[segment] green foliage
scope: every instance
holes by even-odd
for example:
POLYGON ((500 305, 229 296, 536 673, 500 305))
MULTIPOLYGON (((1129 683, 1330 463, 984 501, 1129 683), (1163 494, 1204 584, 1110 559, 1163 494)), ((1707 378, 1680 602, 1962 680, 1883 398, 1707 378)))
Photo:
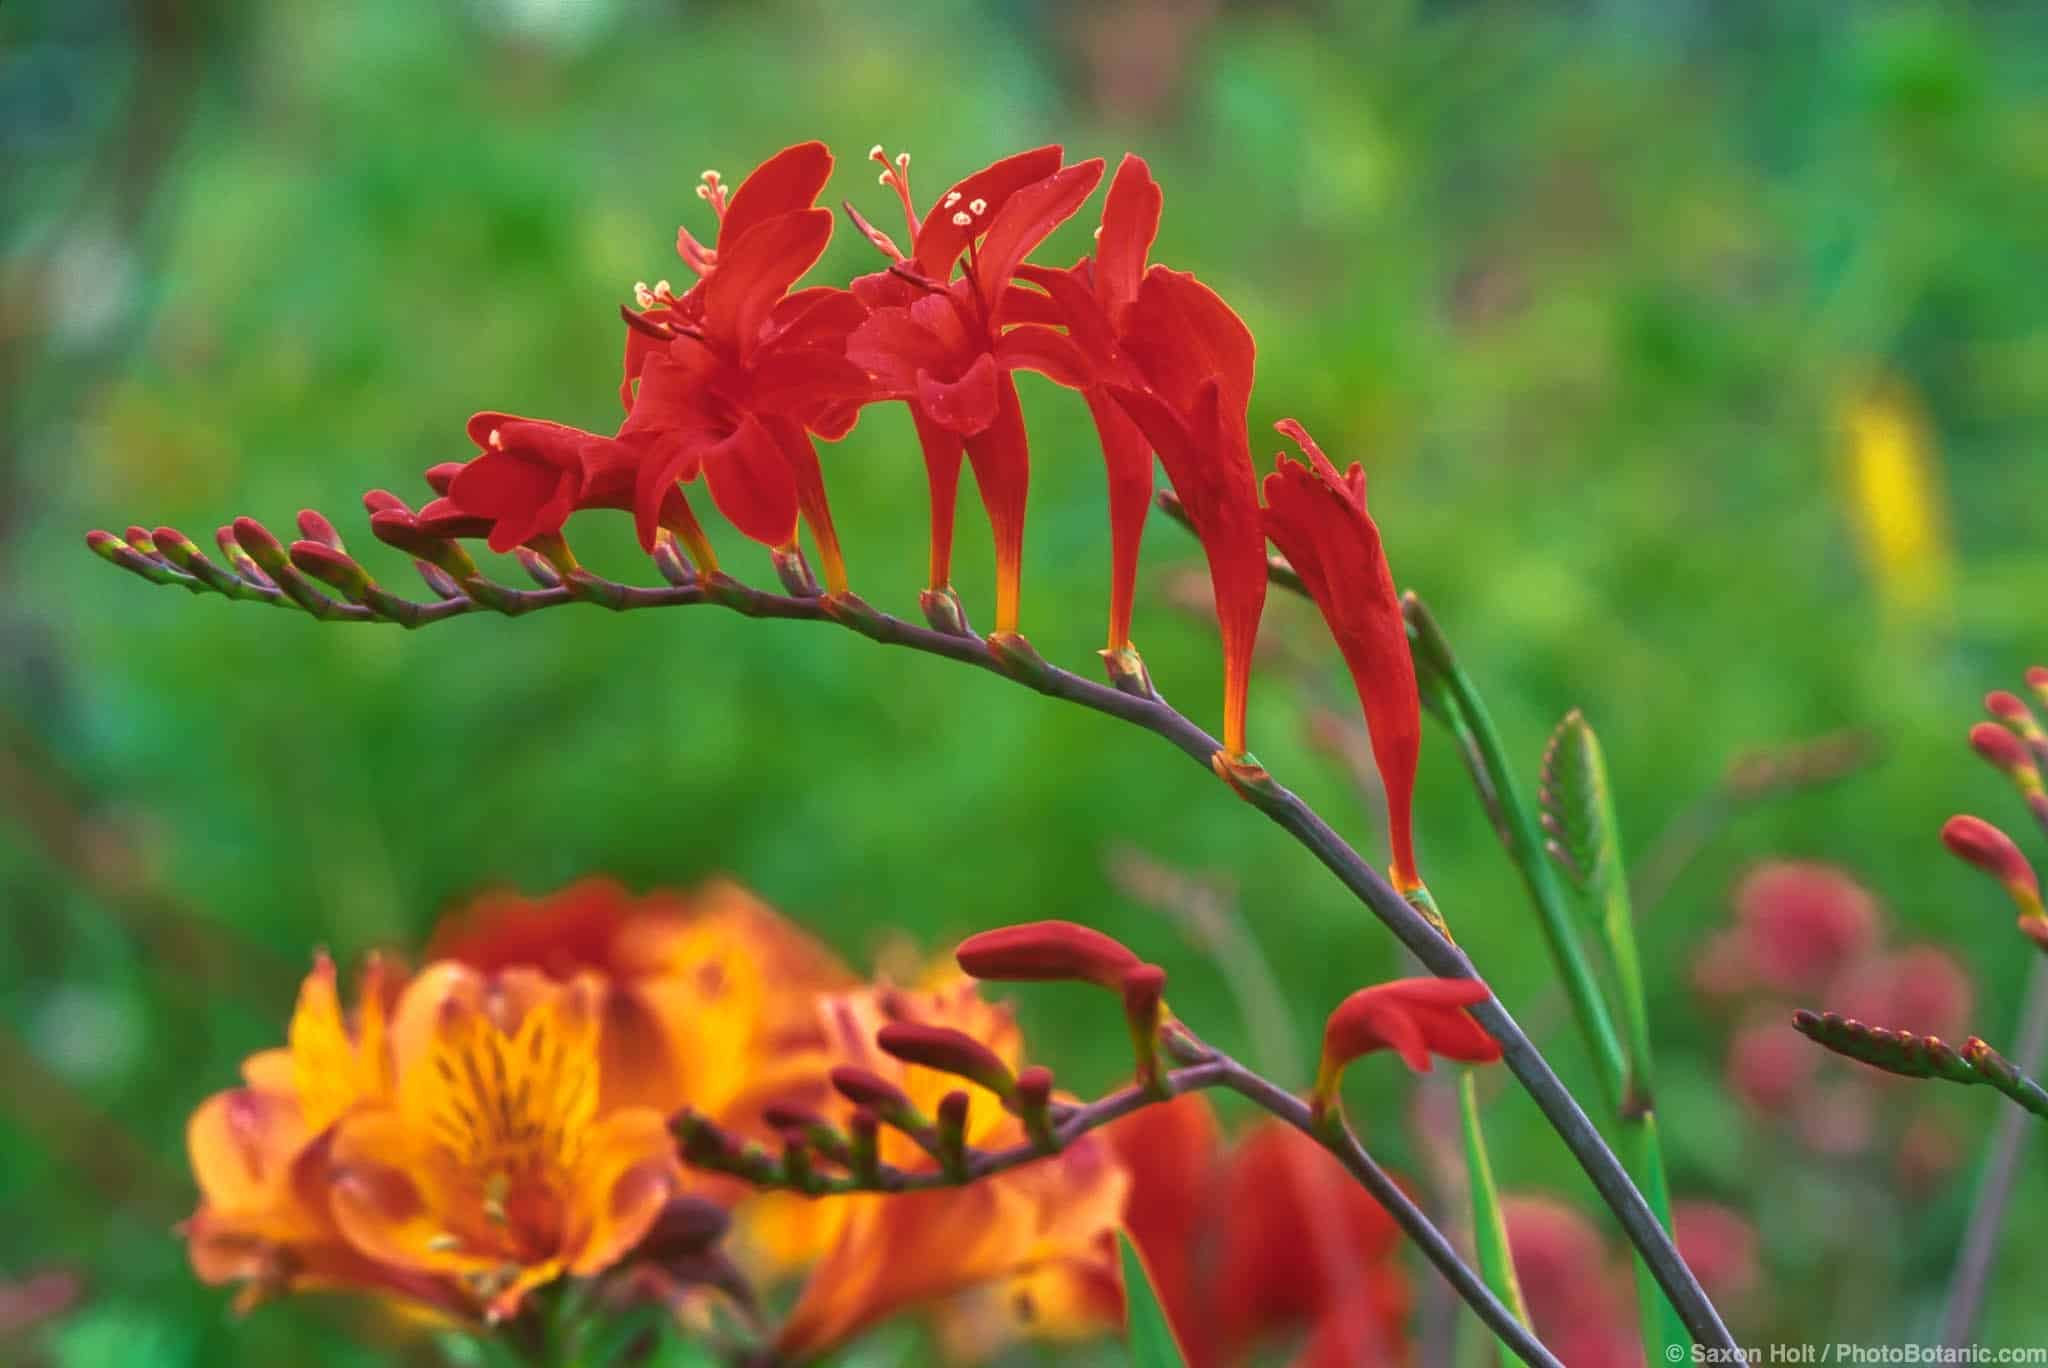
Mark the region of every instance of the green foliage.
POLYGON ((1185 1360, 1141 1257, 1127 1233, 1118 1231, 1118 1240, 1126 1304, 1126 1332, 1131 1368, 1184 1368, 1185 1360))
MULTIPOLYGON (((1304 1034, 1351 988, 1400 971, 1395 949, 1287 839, 1147 737, 936 661, 905 659, 839 633, 713 614, 562 612, 403 634, 153 591, 82 552, 86 527, 169 522, 207 547, 219 522, 324 507, 382 580, 406 571, 369 544, 353 501, 375 484, 418 502, 422 467, 465 454, 462 419, 492 406, 597 426, 614 420, 619 303, 635 280, 682 274, 668 247, 700 167, 734 173, 790 139, 823 135, 845 156, 828 198, 886 205, 856 157, 877 138, 914 151, 920 197, 1000 152, 1059 137, 1084 154, 1144 151, 1168 196, 1158 258, 1212 279, 1260 337, 1254 429, 1294 414, 1341 460, 1363 459, 1398 581, 1426 595, 1523 764, 1568 707, 1601 719, 1614 802, 1638 853, 1742 751, 1855 724, 1882 739, 1882 767, 1745 813, 1690 867, 1640 930, 1673 1191, 1736 1200, 1761 1221, 1772 1297, 1732 1313, 1745 1340, 1907 1339, 1919 1293, 1946 1272, 1939 1207, 1914 1239, 1873 1241, 1843 1287, 1814 1234, 1865 1219, 1880 1180, 1836 1167, 1758 1172, 1754 1130, 1718 1087, 1722 1032, 1684 988, 1741 865, 1777 853, 1846 862, 1910 931, 1954 944, 1975 972, 1984 1034, 2006 1028, 2026 965, 1974 875, 1939 858, 1938 821, 1992 800, 1960 741, 1977 695, 2041 654, 2048 502, 2037 494, 2048 368, 2035 282, 2048 251, 2048 19, 2035 6, 1730 4, 1237 6, 1140 50, 1104 37, 1077 6, 551 3, 137 6, 177 26, 160 32, 109 3, 0 4, 0 125, 10 178, 0 221, 0 553, 0 750, 12 761, 0 829, 0 1028, 79 1108, 35 1111, 24 1083, 0 1112, 0 1269, 80 1268, 90 1304, 28 1350, 64 1364, 389 1362, 392 1329, 356 1304, 281 1303, 234 1320, 166 1233, 192 1202, 180 1144, 188 1110, 278 1036, 310 948, 416 947, 444 906, 492 882, 539 891, 600 870, 646 887, 732 872, 863 962, 903 932, 927 949, 1000 920, 1075 915, 1169 968, 1175 1009, 1228 1050, 1246 1045, 1221 968, 1103 872, 1114 842, 1233 880, 1304 1034), (1955 566, 1935 615, 1898 619, 1863 567, 1833 426, 1843 390, 1877 371, 1904 378, 1928 409, 1955 566)), ((1511 869, 1446 737, 1431 729, 1417 803, 1423 862, 1460 938, 1584 1098, 1599 1096, 1511 869)), ((1025 380, 1036 450, 1023 625, 1047 658, 1078 667, 1097 646, 1108 576, 1100 465, 1081 405, 1025 380)), ((881 410, 823 458, 858 591, 908 613, 923 563, 924 478, 905 415, 881 410)), ((1376 810, 1306 739, 1304 704, 1351 709, 1340 670, 1304 606, 1274 596, 1250 725, 1257 754, 1371 854, 1376 810)), ((1147 538, 1136 638, 1167 697, 1213 721, 1214 630, 1169 606, 1194 545, 1159 518, 1147 538)), ((1986 1342, 2048 1340, 2029 1270, 2048 1256, 2048 1175, 2031 1173, 2018 1192, 1986 1342)), ((1084 1091, 1112 1082, 1129 1058, 1098 1018, 1036 993, 1020 1004, 1034 1054, 1084 1091)), ((1503 1096, 1486 1117, 1501 1188, 1583 1194, 1582 1178, 1526 1102, 1503 1096)), ((1405 1078, 1359 1079, 1376 1155, 1422 1179, 1427 1158, 1399 1125, 1405 1078)), ((967 492, 958 587, 985 623, 990 552, 967 492)), ((630 533, 592 518, 578 553, 624 574, 630 533)), ((872 268, 866 245, 842 227, 818 278, 872 268)), ((1088 211, 1045 259, 1086 250, 1088 211)))

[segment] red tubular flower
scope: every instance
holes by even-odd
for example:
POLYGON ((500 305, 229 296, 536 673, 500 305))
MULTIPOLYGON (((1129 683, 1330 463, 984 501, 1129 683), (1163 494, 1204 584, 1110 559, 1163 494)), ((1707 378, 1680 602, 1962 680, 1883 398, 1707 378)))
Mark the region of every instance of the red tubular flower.
POLYGON ((1020 318, 1042 309, 1043 322, 1029 322, 1006 333, 1002 342, 1020 363, 1082 393, 1096 426, 1107 473, 1112 545, 1112 567, 1108 651, 1128 650, 1140 542, 1154 491, 1152 444, 1111 396, 1112 385, 1143 388, 1144 378, 1116 342, 1137 299, 1148 254, 1158 226, 1163 195, 1142 158, 1126 154, 1108 190, 1094 254, 1063 270, 1025 264, 1018 273, 1046 293, 1042 303, 1013 294, 1007 312, 1020 318))
POLYGON ((1401 607, 1377 528, 1367 509, 1365 474, 1357 462, 1342 476, 1298 423, 1288 419, 1277 426, 1308 455, 1308 466, 1281 460, 1275 472, 1265 477, 1265 531, 1301 576, 1335 638, 1351 675, 1368 724, 1374 756, 1387 795, 1393 883, 1404 892, 1420 886, 1412 846, 1412 798, 1420 744, 1419 695, 1401 607))
POLYGON ((959 945, 955 956, 961 970, 975 979, 999 981, 1085 981, 1122 994, 1125 975, 1143 966, 1137 956, 1121 943, 1101 933, 1068 921, 1049 920, 994 929, 973 936, 959 945))
POLYGON ((629 330, 621 395, 629 412, 618 438, 638 458, 633 504, 642 545, 651 549, 665 491, 702 473, 715 503, 741 533, 778 550, 792 545, 800 515, 816 537, 830 590, 843 593, 848 586, 812 437, 836 439, 847 432, 871 391, 865 373, 844 357, 846 339, 867 313, 849 291, 825 288, 788 292, 821 255, 832 230, 830 211, 810 207, 832 167, 823 144, 809 143, 787 149, 755 170, 728 202, 721 181, 708 171, 700 192, 721 220, 716 249, 705 249, 682 229, 677 249, 702 278, 682 297, 662 287, 642 293, 643 311, 627 314, 629 330))
MULTIPOLYGON (((591 508, 632 509, 638 460, 633 451, 611 438, 554 422, 483 411, 469 419, 468 433, 480 453, 467 463, 438 466, 428 476, 443 494, 422 508, 416 519, 422 531, 441 537, 485 536, 492 551, 504 552, 535 537, 560 531, 571 512, 591 508)), ((657 513, 664 525, 677 524, 685 517, 680 491, 674 491, 657 513)))
POLYGON ((1266 550, 1245 422, 1255 365, 1255 344, 1243 321, 1219 296, 1189 274, 1154 265, 1145 271, 1134 302, 1125 311, 1117 343, 1145 381, 1144 387, 1113 383, 1109 391, 1157 452, 1205 551, 1215 596, 1225 664, 1224 749, 1235 757, 1246 752, 1245 718, 1252 654, 1267 589, 1266 550))
POLYGON ((1465 1010, 1491 996, 1484 983, 1470 979, 1411 978, 1387 982, 1361 989, 1348 996, 1327 1018, 1314 1101, 1319 1113, 1333 1104, 1344 1068, 1359 1056, 1382 1049, 1395 1050, 1413 1071, 1429 1072, 1432 1055, 1478 1064, 1500 1059, 1501 1047, 1465 1010))
POLYGON ((973 468, 994 536, 998 576, 997 632, 1017 630, 1025 507, 1029 476, 1028 444, 1011 371, 1023 361, 1005 345, 1002 330, 1015 276, 1028 253, 1081 206, 1102 176, 1099 158, 1061 168, 1062 149, 1052 145, 1004 159, 954 185, 921 220, 910 209, 907 155, 882 176, 902 200, 913 249, 907 256, 884 234, 857 218, 872 242, 893 259, 889 270, 854 281, 853 291, 874 310, 849 341, 848 356, 873 375, 880 396, 909 402, 924 451, 932 493, 932 589, 945 589, 949 578, 953 506, 962 451, 973 468), (965 254, 965 272, 956 280, 952 270, 965 254))

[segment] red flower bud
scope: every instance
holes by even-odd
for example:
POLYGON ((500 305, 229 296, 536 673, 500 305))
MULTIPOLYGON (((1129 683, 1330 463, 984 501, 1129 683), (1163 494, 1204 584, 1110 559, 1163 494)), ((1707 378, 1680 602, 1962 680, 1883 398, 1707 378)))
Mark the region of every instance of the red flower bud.
POLYGON ((875 1041, 884 1052, 905 1062, 966 1078, 1007 1100, 1014 1094, 1016 1082, 1007 1066, 990 1048, 963 1032, 952 1028, 916 1022, 898 1021, 882 1026, 875 1041))
POLYGON ((830 1082, 836 1091, 853 1103, 893 1122, 894 1116, 906 1114, 913 1108, 908 1096, 893 1084, 871 1071, 854 1066, 838 1066, 830 1071, 830 1082))
POLYGON ((1159 1054, 1159 1028, 1162 1020, 1163 990, 1167 976, 1163 969, 1156 965, 1142 964, 1124 972, 1121 984, 1121 993, 1134 1051, 1139 1082, 1156 1089, 1161 1085, 1159 1054))
POLYGON ((1974 725, 1969 732, 1969 743, 1977 753, 1996 768, 2013 775, 2026 768, 2031 768, 2031 763, 2023 743, 2010 729, 1997 723, 1981 722, 1974 725))
POLYGON ((2030 689, 2041 699, 2043 706, 2048 706, 2048 666, 2038 666, 2029 667, 2025 675, 2025 680, 2030 689))
POLYGON ((1353 992, 1333 1011, 1326 1022, 1322 1057, 1314 1098, 1317 1112, 1325 1111, 1334 1101, 1343 1069, 1356 1058, 1379 1049, 1393 1049, 1417 1073, 1431 1070, 1431 1054, 1472 1063, 1493 1062, 1501 1057, 1500 1046, 1465 1010, 1491 997, 1482 981, 1466 979, 1413 978, 1382 983, 1353 992))
POLYGON ((1967 815, 1951 817, 1941 830, 1942 841, 1952 854, 1999 880, 2019 907, 2023 920, 2044 917, 2038 879, 2029 862, 2002 830, 1979 818, 1967 815))
POLYGON ((977 979, 1003 981, 1085 981, 1120 992, 1124 975, 1142 962, 1126 946, 1099 932, 1064 920, 1049 920, 994 929, 971 937, 956 950, 956 959, 962 971, 977 979))

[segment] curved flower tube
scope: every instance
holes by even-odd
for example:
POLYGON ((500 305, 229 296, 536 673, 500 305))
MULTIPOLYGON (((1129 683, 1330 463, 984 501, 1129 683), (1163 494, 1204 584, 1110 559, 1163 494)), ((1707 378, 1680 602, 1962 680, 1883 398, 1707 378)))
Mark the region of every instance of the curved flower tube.
POLYGON ((1353 680, 1366 719, 1375 759, 1387 794, 1392 883, 1405 894, 1421 886, 1413 852, 1412 804, 1421 730, 1418 689, 1401 606, 1377 527, 1367 510, 1365 474, 1357 462, 1341 475, 1299 423, 1289 418, 1276 426, 1307 454, 1309 465, 1279 460, 1275 471, 1264 478, 1266 532, 1299 574, 1337 642, 1353 680))

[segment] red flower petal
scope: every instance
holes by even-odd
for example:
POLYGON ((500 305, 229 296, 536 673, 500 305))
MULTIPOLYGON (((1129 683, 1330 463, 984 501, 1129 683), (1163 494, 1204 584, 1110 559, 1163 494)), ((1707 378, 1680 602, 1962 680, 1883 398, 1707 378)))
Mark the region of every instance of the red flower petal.
POLYGON ((1068 166, 1051 176, 1012 195, 990 219, 974 264, 985 309, 992 313, 1023 260, 1061 224, 1076 213, 1100 181, 1105 164, 1098 158, 1068 166))
POLYGON ((702 461, 706 485, 719 509, 743 535, 773 549, 788 545, 795 535, 799 509, 798 486, 778 443, 761 423, 748 414, 729 438, 705 448, 702 461))
POLYGON ((721 249, 719 264, 704 283, 704 324, 706 333, 719 341, 735 359, 746 357, 758 339, 763 326, 790 286, 814 265, 823 252, 832 230, 832 214, 825 209, 810 209, 776 216, 749 230, 728 249, 721 249))
POLYGON ((720 270, 724 251, 753 228, 777 216, 811 208, 828 181, 834 161, 826 145, 813 140, 787 147, 756 167, 733 194, 719 229, 717 245, 721 255, 720 270))
POLYGON ((1144 159, 1128 153, 1120 164, 1107 195, 1094 260, 1094 278, 1097 295, 1113 319, 1136 301, 1150 248, 1156 236, 1164 198, 1144 159))
POLYGON ((1001 407, 1000 382, 1007 382, 1007 376, 1002 375, 993 355, 983 352, 957 381, 939 381, 922 368, 915 373, 914 399, 934 422, 967 436, 981 433, 995 421, 1001 407))
POLYGON ((999 213, 1004 202, 1020 188, 1043 180, 1058 170, 1064 155, 1062 146, 1049 145, 1004 158, 950 187, 923 217, 913 256, 916 269, 928 278, 943 281, 951 277, 953 265, 974 237, 985 230, 991 215, 999 213), (978 199, 986 205, 985 211, 963 226, 952 222, 955 212, 963 212, 978 199))

